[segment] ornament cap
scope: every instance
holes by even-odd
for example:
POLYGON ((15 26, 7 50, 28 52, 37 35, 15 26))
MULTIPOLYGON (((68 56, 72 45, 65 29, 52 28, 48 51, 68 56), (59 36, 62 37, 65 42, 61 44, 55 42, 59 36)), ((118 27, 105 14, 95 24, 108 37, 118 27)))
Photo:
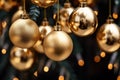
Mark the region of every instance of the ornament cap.
POLYGON ((45 18, 42 22, 42 26, 46 26, 49 25, 49 21, 48 23, 47 18, 45 18))
POLYGON ((80 7, 86 7, 87 6, 87 2, 85 1, 81 1, 80 3, 80 7))
POLYGON ((21 17, 23 19, 28 19, 28 17, 29 19, 28 14, 24 13, 26 14, 22 14, 21 17))
POLYGON ((110 24, 114 22, 115 21, 111 18, 110 18, 105 21, 109 24, 110 24))
POLYGON ((66 2, 65 4, 64 2, 64 8, 68 8, 71 7, 71 3, 70 2, 66 2))
POLYGON ((55 31, 62 31, 62 30, 61 26, 57 23, 57 24, 54 28, 55 31))

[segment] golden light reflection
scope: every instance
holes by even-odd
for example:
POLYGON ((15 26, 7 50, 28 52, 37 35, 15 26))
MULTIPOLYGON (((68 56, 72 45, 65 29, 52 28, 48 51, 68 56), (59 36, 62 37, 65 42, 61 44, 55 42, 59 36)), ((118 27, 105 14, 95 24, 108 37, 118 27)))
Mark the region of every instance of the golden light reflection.
POLYGON ((100 55, 103 59, 104 58, 106 57, 106 53, 105 52, 101 52, 100 55))
POLYGON ((6 54, 7 50, 6 52, 6 49, 3 49, 1 50, 2 54, 6 54))
POLYGON ((97 15, 98 15, 98 11, 96 10, 93 12, 97 15))
POLYGON ((58 79, 59 80, 64 80, 64 76, 60 75, 58 79))
POLYGON ((98 55, 94 57, 94 61, 97 63, 100 62, 101 59, 100 56, 99 57, 98 55))
POLYGON ((113 64, 111 63, 108 64, 108 69, 111 70, 113 69, 113 64))
POLYGON ((5 28, 6 28, 7 24, 7 22, 5 21, 2 22, 2 27, 5 28))
POLYGON ((14 77, 13 80, 20 80, 16 77, 14 77))
POLYGON ((117 19, 118 18, 118 14, 117 13, 113 13, 112 15, 114 19, 117 19))
POLYGON ((84 60, 79 60, 78 63, 79 66, 84 66, 84 60))
POLYGON ((117 78, 117 80, 120 80, 120 74, 117 78))
POLYGON ((47 66, 44 67, 44 72, 48 72, 49 71, 49 67, 47 66))
POLYGON ((38 75, 36 70, 34 73, 34 77, 35 75, 37 78, 38 75))

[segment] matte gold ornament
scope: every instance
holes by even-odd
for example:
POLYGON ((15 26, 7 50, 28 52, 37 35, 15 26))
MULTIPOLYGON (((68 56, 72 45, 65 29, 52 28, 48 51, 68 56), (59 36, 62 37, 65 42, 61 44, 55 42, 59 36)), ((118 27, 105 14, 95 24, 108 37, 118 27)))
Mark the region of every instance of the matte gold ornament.
POLYGON ((15 21, 11 26, 9 32, 10 39, 15 46, 22 48, 30 48, 31 47, 36 43, 39 38, 39 31, 38 27, 36 23, 30 19, 19 19, 15 21))
POLYGON ((12 22, 16 21, 17 19, 21 19, 20 18, 23 13, 22 7, 20 6, 18 10, 13 16, 12 18, 12 22))
POLYGON ((63 31, 68 32, 66 33, 71 33, 72 31, 70 29, 69 22, 69 18, 74 9, 74 8, 70 6, 72 5, 68 2, 67 2, 63 5, 65 6, 61 9, 60 10, 59 18, 60 17, 59 23, 61 26, 63 31))
POLYGON ((92 10, 92 9, 86 6, 86 2, 81 2, 81 6, 74 10, 70 17, 69 21, 71 29, 73 32, 75 34, 82 37, 90 35, 94 33, 95 32, 98 25, 98 23, 97 16, 95 14, 92 10))
POLYGON ((34 4, 38 6, 46 8, 50 6, 51 6, 57 2, 57 0, 31 0, 33 4, 34 4))
POLYGON ((108 19, 106 23, 101 26, 99 31, 98 32, 96 37, 98 44, 103 51, 111 53, 114 52, 120 48, 120 41, 119 43, 120 37, 120 30, 118 26, 118 24, 117 26, 114 22, 113 24, 113 19, 108 19))
POLYGON ((53 31, 53 29, 49 24, 49 22, 45 19, 44 21, 43 19, 42 25, 39 26, 39 28, 40 38, 34 46, 34 49, 40 53, 44 53, 43 46, 43 41, 46 36, 51 32, 53 31))
MULTIPOLYGON (((43 42, 44 51, 47 57, 55 61, 60 61, 64 60, 69 57, 71 53, 73 48, 73 44, 71 39, 69 35, 63 31, 62 31, 58 28, 56 28, 58 29, 48 34, 45 38, 43 42)), ((56 26, 58 27, 58 25, 56 26)))
POLYGON ((13 66, 14 67, 19 70, 22 71, 30 69, 32 65, 34 62, 34 56, 32 51, 28 49, 24 49, 16 47, 13 47, 10 53, 10 61, 13 66))

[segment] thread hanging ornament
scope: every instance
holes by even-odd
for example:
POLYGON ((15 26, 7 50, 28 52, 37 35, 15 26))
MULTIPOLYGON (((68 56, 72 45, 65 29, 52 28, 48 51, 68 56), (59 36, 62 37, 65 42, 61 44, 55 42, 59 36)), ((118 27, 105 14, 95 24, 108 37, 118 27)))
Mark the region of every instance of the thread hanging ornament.
POLYGON ((93 34, 95 32, 98 25, 98 21, 97 17, 91 8, 87 6, 87 4, 86 0, 82 0, 80 3, 80 7, 76 8, 72 13, 69 20, 70 28, 74 34, 75 34, 81 37, 87 36, 93 34))
MULTIPOLYGON (((59 23, 61 26, 63 31, 67 32, 68 33, 72 33, 71 29, 70 31, 69 18, 74 9, 75 8, 71 7, 71 3, 68 1, 70 0, 67 1, 64 3, 64 7, 60 9, 59 13, 61 14, 59 14, 60 18, 59 23)), ((54 16, 54 19, 58 20, 57 19, 57 14, 54 14, 53 18, 54 16)))
MULTIPOLYGON (((51 59, 55 61, 60 61, 64 60, 69 57, 71 53, 73 48, 73 44, 71 39, 69 35, 63 31, 59 30, 56 30, 48 34, 45 38, 43 42, 44 51, 46 56, 51 59)), ((56 25, 59 26, 61 25, 56 25)))
MULTIPOLYGON (((63 31, 61 31, 61 27, 58 23, 57 25, 56 23, 55 30, 48 34, 45 38, 43 42, 44 51, 46 56, 52 60, 56 61, 60 61, 64 60, 69 57, 72 51, 73 47, 73 45, 72 40, 68 34, 63 31)), ((59 0, 58 1, 58 17, 57 21, 59 24, 59 0)))
POLYGON ((16 46, 22 48, 29 48, 33 46, 37 41, 39 38, 39 30, 37 25, 33 20, 29 19, 27 13, 26 15, 25 6, 25 0, 24 1, 24 8, 23 6, 24 10, 24 11, 21 18, 15 21, 10 27, 9 32, 9 36, 12 43, 16 46))
POLYGON ((43 46, 43 41, 46 36, 51 32, 53 31, 53 29, 51 25, 50 27, 48 20, 47 19, 46 12, 46 8, 44 8, 44 18, 41 25, 39 27, 40 38, 39 39, 33 47, 36 51, 40 53, 44 53, 43 46))
POLYGON ((44 18, 41 25, 39 27, 40 38, 33 47, 36 51, 40 53, 44 53, 43 46, 43 41, 46 36, 51 32, 53 31, 53 30, 52 26, 50 26, 48 21, 47 20, 46 13, 46 9, 44 9, 44 18))
POLYGON ((11 50, 10 55, 10 61, 13 67, 17 69, 18 70, 23 71, 27 70, 31 68, 33 63, 34 63, 34 55, 32 51, 28 49, 24 49, 17 47, 14 46, 11 50))
POLYGON ((112 53, 116 51, 120 48, 120 41, 119 43, 120 39, 120 29, 118 25, 114 23, 111 15, 111 0, 109 2, 109 16, 105 24, 102 25, 99 30, 96 37, 99 47, 104 51, 110 53, 112 53))

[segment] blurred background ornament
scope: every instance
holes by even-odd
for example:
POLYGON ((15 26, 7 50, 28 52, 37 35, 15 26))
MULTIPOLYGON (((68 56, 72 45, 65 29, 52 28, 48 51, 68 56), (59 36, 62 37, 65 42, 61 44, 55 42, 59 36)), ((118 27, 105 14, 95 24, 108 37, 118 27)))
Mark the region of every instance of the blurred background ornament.
POLYGON ((80 3, 80 7, 79 7, 73 11, 70 17, 69 21, 70 27, 74 34, 75 34, 82 37, 90 35, 94 33, 95 32, 98 25, 98 22, 97 17, 91 8, 87 6, 87 4, 86 0, 85 1, 81 1, 80 3))
POLYGON ((61 25, 57 25, 55 31, 53 31, 46 36, 43 42, 43 45, 46 56, 51 59, 55 61, 60 61, 64 60, 69 57, 71 53, 73 48, 73 44, 71 39, 69 35, 63 31, 61 31, 60 26, 61 25))
POLYGON ((49 23, 46 18, 41 22, 43 23, 39 26, 39 30, 40 36, 39 34, 40 38, 34 46, 34 49, 40 53, 44 53, 43 47, 43 43, 44 39, 49 33, 53 31, 53 29, 49 24, 49 23))
MULTIPOLYGON (((75 8, 71 7, 71 3, 68 1, 67 0, 64 4, 64 7, 60 9, 59 13, 60 11, 59 16, 60 18, 59 23, 61 26, 63 31, 67 32, 68 33, 72 33, 71 29, 70 31, 69 18, 74 9, 75 8)), ((57 20, 57 14, 54 14, 53 18, 57 20)))
POLYGON ((101 26, 98 32, 96 37, 97 39, 98 44, 103 51, 111 53, 114 52, 120 48, 120 42, 119 44, 120 36, 120 30, 118 25, 114 23, 113 24, 113 19, 108 19, 106 23, 101 26))
POLYGON ((15 20, 20 19, 21 15, 22 17, 23 11, 22 6, 19 6, 19 8, 17 12, 15 13, 14 14, 12 18, 12 22, 17 21, 15 20))
POLYGON ((57 2, 57 0, 31 0, 33 4, 37 5, 37 6, 46 8, 50 6, 51 6, 57 2))
POLYGON ((30 69, 32 65, 34 62, 34 55, 32 51, 28 49, 24 49, 20 48, 14 46, 11 50, 10 55, 10 61, 13 66, 14 67, 18 70, 22 71, 30 69))
POLYGON ((0 9, 2 9, 8 12, 9 11, 14 7, 17 6, 19 1, 15 0, 0 0, 0 9))

